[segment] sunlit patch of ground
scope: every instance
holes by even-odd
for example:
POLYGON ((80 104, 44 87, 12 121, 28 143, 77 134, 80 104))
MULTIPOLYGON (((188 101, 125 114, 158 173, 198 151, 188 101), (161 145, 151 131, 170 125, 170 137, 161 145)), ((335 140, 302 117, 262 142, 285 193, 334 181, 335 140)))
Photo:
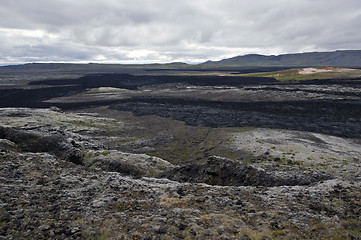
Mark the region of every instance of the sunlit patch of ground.
POLYGON ((299 69, 299 74, 312 74, 317 73, 334 72, 345 72, 354 71, 357 69, 342 68, 332 67, 328 67, 324 68, 318 67, 320 68, 304 68, 300 70, 299 69))
POLYGON ((342 68, 330 67, 319 67, 315 68, 300 68, 277 71, 259 73, 241 74, 236 76, 262 77, 269 77, 274 78, 280 81, 301 80, 325 79, 340 79, 353 78, 357 78, 361 77, 361 70, 359 69, 342 68))

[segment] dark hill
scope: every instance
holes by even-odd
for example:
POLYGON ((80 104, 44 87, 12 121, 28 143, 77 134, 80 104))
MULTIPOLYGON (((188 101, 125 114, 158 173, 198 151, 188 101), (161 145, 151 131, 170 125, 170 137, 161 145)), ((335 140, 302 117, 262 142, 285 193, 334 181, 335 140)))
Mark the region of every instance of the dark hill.
POLYGON ((251 54, 242 56, 239 56, 219 61, 209 61, 204 63, 203 65, 236 66, 309 66, 316 67, 321 66, 348 67, 361 67, 361 50, 340 50, 333 52, 315 52, 303 53, 266 56, 266 55, 251 54))

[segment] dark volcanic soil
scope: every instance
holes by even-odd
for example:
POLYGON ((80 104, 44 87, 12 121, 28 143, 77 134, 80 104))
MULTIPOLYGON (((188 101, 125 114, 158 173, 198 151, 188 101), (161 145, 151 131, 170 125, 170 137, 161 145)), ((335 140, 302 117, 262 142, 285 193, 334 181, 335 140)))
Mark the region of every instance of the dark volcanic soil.
MULTIPOLYGON (((0 107, 49 107, 49 103, 44 103, 43 101, 56 97, 67 96, 82 92, 89 88, 108 87, 113 87, 134 90, 142 86, 159 85, 174 83, 190 84, 194 86, 214 86, 223 85, 232 86, 253 85, 275 83, 276 80, 269 78, 247 77, 229 77, 207 76, 137 76, 126 74, 96 74, 94 75, 89 75, 76 79, 62 79, 38 81, 34 81, 27 84, 30 86, 37 86, 37 88, 24 89, 19 89, 17 88, 0 90, 0 107), (40 86, 47 86, 45 87, 38 88, 40 86)), ((87 106, 91 104, 106 105, 110 102, 101 103, 95 102, 65 106, 60 106, 64 108, 87 106)))
POLYGON ((138 115, 155 115, 183 121, 187 124, 195 126, 222 127, 236 127, 249 126, 298 130, 316 132, 345 137, 356 138, 361 138, 361 81, 356 79, 352 80, 317 80, 287 83, 281 83, 271 78, 256 78, 209 76, 159 76, 119 74, 94 74, 75 79, 60 79, 29 82, 28 88, 16 89, 6 89, 0 90, 0 107, 49 107, 54 105, 63 109, 75 109, 96 106, 107 106, 120 111, 129 111, 138 115), (81 102, 64 102, 60 101, 53 103, 44 101, 58 97, 67 97, 100 87, 111 87, 127 89, 133 93, 124 98, 94 99, 81 102), (192 93, 185 87, 183 91, 174 90, 177 96, 160 92, 155 95, 148 95, 160 89, 164 89, 170 86, 190 86, 195 89, 192 93), (210 95, 222 92, 230 98, 212 99, 210 95), (231 88, 229 90, 218 90, 219 86, 231 88), (259 100, 260 96, 271 96, 266 100, 259 100), (234 89, 244 91, 235 94, 234 89), (280 101, 276 99, 285 95, 280 101), (198 98, 202 93, 202 99, 198 98))
POLYGON ((280 102, 237 102, 215 101, 209 101, 190 99, 160 98, 134 98, 111 106, 112 109, 116 109, 120 111, 130 111, 138 115, 155 115, 183 121, 187 124, 195 126, 222 127, 238 127, 251 126, 255 127, 287 129, 316 132, 333 135, 346 137, 357 138, 361 137, 361 103, 358 101, 302 101, 280 102))

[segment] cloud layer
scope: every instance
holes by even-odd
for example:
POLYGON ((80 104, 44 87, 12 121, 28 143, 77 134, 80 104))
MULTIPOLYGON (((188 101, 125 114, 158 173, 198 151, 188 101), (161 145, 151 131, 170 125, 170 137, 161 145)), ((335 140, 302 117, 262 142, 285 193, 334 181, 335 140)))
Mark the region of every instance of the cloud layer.
POLYGON ((0 53, 2 57, 0 63, 15 63, 49 61, 58 62, 107 62, 130 63, 169 62, 175 61, 196 62, 220 59, 249 53, 274 54, 309 51, 326 51, 340 49, 361 49, 361 33, 358 29, 361 24, 361 1, 357 0, 330 1, 326 0, 256 0, 131 0, 54 0, 50 1, 44 0, 2 0, 0 8, 0 53))

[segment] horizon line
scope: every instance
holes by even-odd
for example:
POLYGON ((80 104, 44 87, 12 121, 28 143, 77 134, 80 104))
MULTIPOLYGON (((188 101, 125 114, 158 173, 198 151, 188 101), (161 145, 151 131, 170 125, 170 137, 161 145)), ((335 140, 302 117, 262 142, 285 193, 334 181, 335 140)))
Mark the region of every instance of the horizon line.
MULTIPOLYGON (((294 55, 299 54, 322 53, 333 53, 337 52, 356 51, 361 51, 361 49, 337 49, 339 50, 321 51, 312 51, 300 52, 296 52, 277 54, 269 54, 251 53, 225 58, 218 60, 207 60, 203 62, 193 63, 184 61, 184 62, 180 61, 168 62, 152 62, 148 63, 144 62, 134 63, 109 62, 84 61, 41 61, 29 62, 7 63, 0 63, 0 67, 13 66, 23 65, 36 64, 69 64, 86 65, 90 64, 107 65, 127 65, 131 66, 144 65, 159 65, 180 64, 184 64, 194 66, 204 64, 208 62, 216 62, 228 59, 253 55, 264 56, 275 56, 294 55)), ((134 61, 133 59, 128 61, 134 61)))

